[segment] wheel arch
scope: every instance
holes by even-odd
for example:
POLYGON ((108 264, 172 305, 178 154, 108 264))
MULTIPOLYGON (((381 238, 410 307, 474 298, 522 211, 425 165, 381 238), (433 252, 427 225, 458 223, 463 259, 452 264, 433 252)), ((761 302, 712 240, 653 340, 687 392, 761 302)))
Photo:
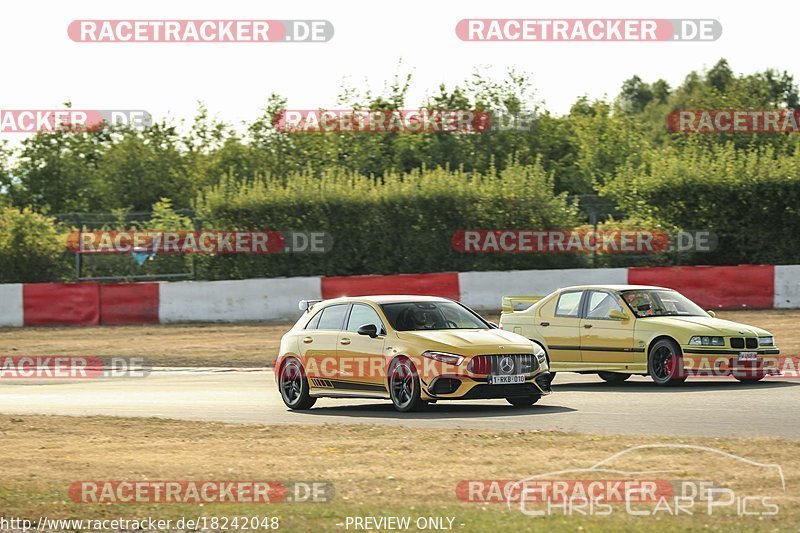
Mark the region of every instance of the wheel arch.
POLYGON ((652 338, 648 343, 646 349, 646 355, 647 371, 649 376, 651 371, 650 366, 650 358, 652 347, 658 342, 662 340, 668 340, 672 342, 678 349, 679 353, 682 357, 683 353, 681 347, 679 343, 675 338, 670 335, 666 334, 659 334, 652 338))
POLYGON ((649 355, 653 345, 661 340, 668 340, 673 342, 678 348, 683 356, 681 347, 678 341, 672 336, 668 334, 659 334, 654 337, 648 342, 646 352, 649 355))

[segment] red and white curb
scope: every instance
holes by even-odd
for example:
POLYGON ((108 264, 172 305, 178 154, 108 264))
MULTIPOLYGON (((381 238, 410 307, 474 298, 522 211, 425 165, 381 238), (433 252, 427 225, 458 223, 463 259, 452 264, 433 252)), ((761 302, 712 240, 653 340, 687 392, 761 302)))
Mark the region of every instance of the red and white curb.
POLYGON ((739 309, 800 308, 800 265, 740 265, 736 266, 707 266, 541 270, 414 274, 339 277, 304 277, 195 282, 125 283, 56 283, 0 285, 0 326, 83 326, 196 322, 234 322, 288 320, 298 317, 298 300, 381 294, 410 294, 435 295, 456 299, 478 310, 498 310, 502 296, 517 294, 544 295, 560 287, 589 284, 640 284, 666 286, 679 290, 704 308, 739 309))

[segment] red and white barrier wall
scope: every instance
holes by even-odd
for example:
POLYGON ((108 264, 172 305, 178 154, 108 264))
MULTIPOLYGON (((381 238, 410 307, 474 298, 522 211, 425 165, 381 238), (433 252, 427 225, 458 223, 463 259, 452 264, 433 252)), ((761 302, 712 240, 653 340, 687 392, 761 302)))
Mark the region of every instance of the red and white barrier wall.
POLYGON ((543 295, 561 287, 586 284, 636 284, 665 286, 677 289, 705 308, 737 309, 800 308, 800 266, 741 265, 737 266, 710 266, 550 270, 416 274, 376 276, 280 278, 201 282, 122 283, 114 284, 82 283, 0 284, 0 326, 103 325, 189 322, 233 322, 293 319, 299 315, 298 300, 376 294, 417 294, 436 295, 460 300, 471 307, 481 310, 497 310, 503 295, 543 295))

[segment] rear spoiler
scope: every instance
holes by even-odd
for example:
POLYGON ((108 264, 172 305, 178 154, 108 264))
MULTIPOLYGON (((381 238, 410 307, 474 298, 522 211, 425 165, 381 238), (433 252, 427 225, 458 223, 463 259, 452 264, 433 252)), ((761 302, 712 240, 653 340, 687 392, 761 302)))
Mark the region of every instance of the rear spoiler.
POLYGON ((316 304, 323 301, 324 300, 318 299, 314 300, 301 300, 299 303, 299 309, 302 311, 307 311, 313 307, 316 304))
POLYGON ((502 299, 502 313, 513 313, 515 310, 515 304, 520 303, 526 303, 533 304, 541 300, 545 296, 503 296, 502 299))

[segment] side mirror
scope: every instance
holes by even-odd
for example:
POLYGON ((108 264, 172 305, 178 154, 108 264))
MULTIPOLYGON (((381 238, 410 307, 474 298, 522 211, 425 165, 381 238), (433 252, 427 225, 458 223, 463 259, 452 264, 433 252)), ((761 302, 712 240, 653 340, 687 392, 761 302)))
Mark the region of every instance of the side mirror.
POLYGON ((366 324, 359 327, 357 331, 358 334, 368 336, 371 338, 376 338, 379 334, 377 326, 374 324, 366 324))
POLYGON ((716 313, 712 310, 707 310, 707 313, 710 317, 714 318, 716 317, 716 313))
POLYGON ((608 316, 610 319, 619 320, 626 320, 629 318, 628 317, 624 312, 617 309, 612 309, 611 311, 610 309, 608 316))

